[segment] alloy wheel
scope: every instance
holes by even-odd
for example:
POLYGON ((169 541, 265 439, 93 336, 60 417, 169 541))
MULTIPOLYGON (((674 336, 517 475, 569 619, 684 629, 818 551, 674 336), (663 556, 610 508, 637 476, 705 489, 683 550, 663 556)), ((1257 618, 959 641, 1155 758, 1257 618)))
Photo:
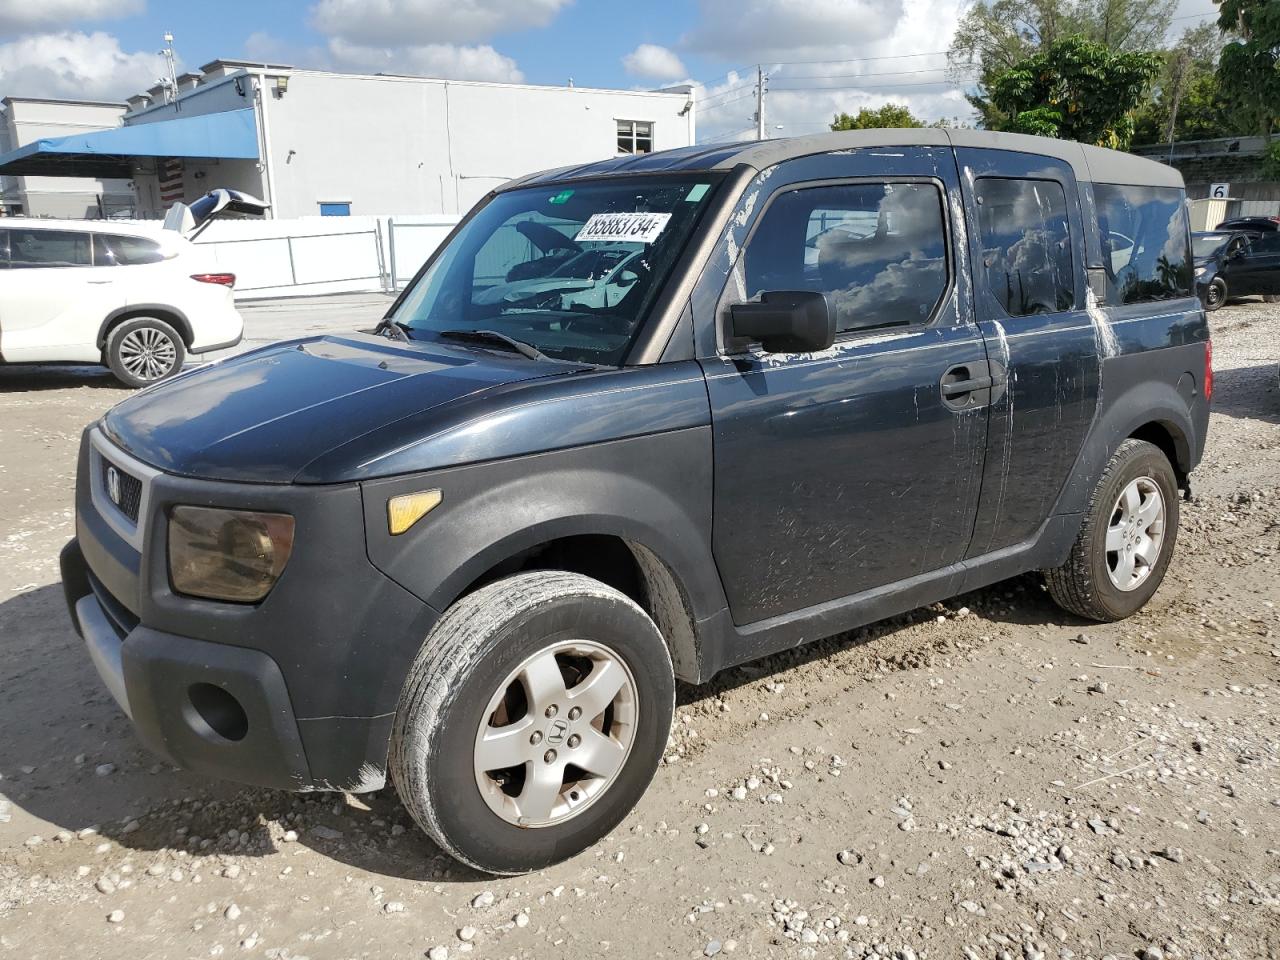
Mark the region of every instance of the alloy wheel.
POLYGON ((1135 479, 1125 486, 1113 507, 1106 537, 1106 559, 1109 578, 1116 588, 1126 592, 1136 589, 1149 577, 1159 560, 1164 541, 1165 519, 1165 502, 1159 486, 1152 478, 1143 476, 1135 479))
POLYGON ((559 824, 578 815, 607 791, 624 767, 634 742, 639 709, 634 678, 623 660, 606 647, 593 641, 569 640, 545 647, 516 667, 499 686, 485 710, 474 744, 474 774, 481 793, 492 812, 513 825, 536 828, 559 824))
POLYGON ((120 342, 119 349, 120 362, 127 372, 141 381, 152 381, 161 379, 172 371, 177 359, 177 346, 169 336, 162 331, 151 327, 140 327, 127 333, 120 342))

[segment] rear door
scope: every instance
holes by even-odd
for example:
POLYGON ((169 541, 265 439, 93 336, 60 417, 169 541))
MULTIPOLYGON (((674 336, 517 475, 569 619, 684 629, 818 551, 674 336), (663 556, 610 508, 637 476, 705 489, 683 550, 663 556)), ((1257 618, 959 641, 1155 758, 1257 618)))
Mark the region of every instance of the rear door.
MULTIPOLYGON (((991 406, 982 492, 969 556, 976 557, 1032 539, 1049 516, 1068 477, 1092 421, 1098 397, 1099 355, 1108 351, 1107 331, 1095 327, 1086 308, 1085 236, 1076 181, 1069 164, 1042 156, 985 149, 957 148, 965 205, 968 214, 978 321, 993 356, 1007 374, 1007 387, 991 406)), ((1102 262, 1109 265, 1133 250, 1134 238, 1119 231, 1112 244, 1103 246, 1102 262)))
POLYGON ((969 542, 977 501, 991 389, 955 387, 987 375, 987 349, 970 313, 970 289, 954 244, 962 232, 952 218, 960 193, 953 154, 946 147, 904 147, 872 151, 848 151, 790 160, 760 175, 744 195, 725 244, 695 292, 693 309, 720 338, 703 357, 713 421, 714 471, 713 547, 735 624, 753 623, 926 574, 961 559, 969 542), (726 345, 728 307, 768 291, 816 290, 828 295, 836 310, 838 333, 834 347, 818 353, 770 354, 726 345))
POLYGON ((0 272, 0 328, 3 332, 0 350, 8 361, 97 360, 96 338, 103 319, 122 302, 113 291, 112 271, 93 267, 91 236, 87 231, 9 227, 9 269, 0 272))

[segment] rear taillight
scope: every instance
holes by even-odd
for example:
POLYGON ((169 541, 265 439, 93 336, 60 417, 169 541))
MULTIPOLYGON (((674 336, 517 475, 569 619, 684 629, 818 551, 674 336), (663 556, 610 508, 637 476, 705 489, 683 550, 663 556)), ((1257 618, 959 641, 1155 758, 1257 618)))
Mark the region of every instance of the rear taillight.
POLYGON ((210 283, 230 287, 234 287, 236 276, 232 273, 203 273, 190 276, 192 279, 202 283, 210 283))
POLYGON ((1205 355, 1203 381, 1203 391, 1206 401, 1212 400, 1213 388, 1212 345, 1211 339, 1205 342, 1205 355))

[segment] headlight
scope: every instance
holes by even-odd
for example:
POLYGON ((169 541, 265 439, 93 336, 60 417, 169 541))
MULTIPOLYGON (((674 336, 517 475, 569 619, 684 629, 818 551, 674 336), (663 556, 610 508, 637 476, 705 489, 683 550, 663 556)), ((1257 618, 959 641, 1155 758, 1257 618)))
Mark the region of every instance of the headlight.
POLYGON ((283 571, 292 549, 294 533, 294 517, 285 514, 267 513, 186 506, 172 508, 168 526, 168 543, 170 576, 173 589, 179 593, 202 598, 247 603, 259 601, 268 594, 283 571))
POLYGON ((1195 269, 1195 277, 1200 278, 1204 276, 1208 271, 1208 266, 1201 266, 1196 268, 1195 269))

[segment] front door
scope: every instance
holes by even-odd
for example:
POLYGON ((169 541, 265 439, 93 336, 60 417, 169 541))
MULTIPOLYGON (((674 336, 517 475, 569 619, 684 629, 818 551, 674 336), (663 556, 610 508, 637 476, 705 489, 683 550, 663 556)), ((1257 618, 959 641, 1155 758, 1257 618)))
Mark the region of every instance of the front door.
POLYGON ((978 496, 991 390, 980 385, 989 370, 983 338, 971 319, 969 283, 954 248, 958 179, 951 150, 937 146, 851 151, 789 161, 756 179, 735 218, 746 241, 713 301, 695 294, 694 309, 713 309, 722 336, 716 353, 702 358, 712 409, 715 472, 713 546, 735 624, 753 623, 929 573, 961 559, 969 542, 978 496), (835 346, 819 353, 771 354, 725 344, 728 307, 772 291, 815 290, 827 294, 838 318, 835 346))
POLYGON ((1264 233, 1250 242, 1246 248, 1236 256, 1228 256, 1223 271, 1229 294, 1233 296, 1280 294, 1280 232, 1264 233))

